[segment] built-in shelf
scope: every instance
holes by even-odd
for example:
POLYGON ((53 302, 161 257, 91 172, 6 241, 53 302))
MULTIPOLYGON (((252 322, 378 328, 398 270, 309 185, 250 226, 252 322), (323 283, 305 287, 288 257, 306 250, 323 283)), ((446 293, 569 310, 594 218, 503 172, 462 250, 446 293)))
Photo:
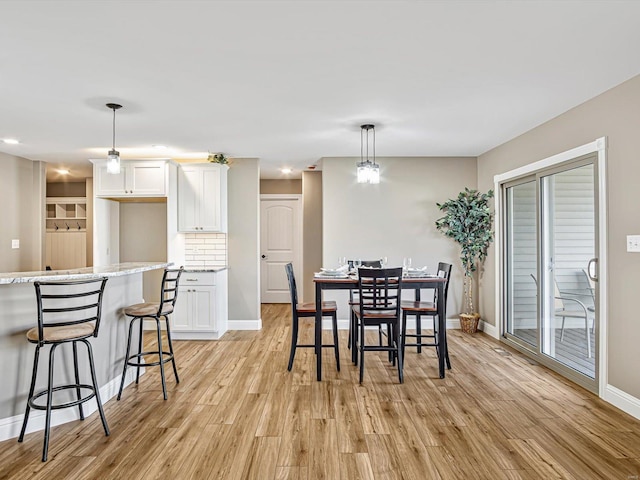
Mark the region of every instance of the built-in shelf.
POLYGON ((86 219, 87 221, 86 201, 86 197, 48 197, 46 201, 46 230, 50 232, 81 231, 86 231, 86 219))

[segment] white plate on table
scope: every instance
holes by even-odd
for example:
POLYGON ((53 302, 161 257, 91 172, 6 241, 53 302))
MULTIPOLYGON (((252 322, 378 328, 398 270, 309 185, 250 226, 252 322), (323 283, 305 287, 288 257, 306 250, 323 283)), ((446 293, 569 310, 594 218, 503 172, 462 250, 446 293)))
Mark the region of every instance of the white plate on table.
POLYGON ((335 276, 346 275, 346 270, 336 269, 325 268, 321 268, 321 274, 327 276, 335 276))
POLYGON ((313 275, 318 278, 327 278, 340 279, 344 279, 349 278, 349 274, 348 276, 345 272, 334 272, 328 273, 324 271, 320 272, 317 272, 313 275))

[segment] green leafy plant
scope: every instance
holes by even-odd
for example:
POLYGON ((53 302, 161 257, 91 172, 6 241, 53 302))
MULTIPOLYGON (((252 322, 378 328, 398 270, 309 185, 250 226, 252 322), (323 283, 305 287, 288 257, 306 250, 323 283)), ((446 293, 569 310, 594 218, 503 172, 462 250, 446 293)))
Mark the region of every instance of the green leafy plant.
POLYGON ((456 199, 450 199, 442 204, 437 203, 438 208, 445 213, 443 217, 435 221, 436 228, 446 236, 451 238, 461 246, 461 254, 460 258, 464 272, 464 313, 471 315, 475 313, 473 303, 473 274, 486 258, 488 248, 494 239, 493 232, 493 220, 494 214, 489 205, 489 201, 493 196, 492 189, 485 193, 481 193, 476 190, 465 188, 456 199))
POLYGON ((213 154, 210 151, 206 160, 212 163, 227 164, 228 162, 227 158, 223 153, 219 153, 213 154))

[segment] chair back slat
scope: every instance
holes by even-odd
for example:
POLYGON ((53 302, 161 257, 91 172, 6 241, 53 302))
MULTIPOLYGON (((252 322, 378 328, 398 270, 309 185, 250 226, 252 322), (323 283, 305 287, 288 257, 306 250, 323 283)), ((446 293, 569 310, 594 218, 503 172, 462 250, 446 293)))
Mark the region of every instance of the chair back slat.
POLYGON ((169 311, 168 306, 172 310, 175 305, 178 295, 179 281, 185 267, 181 267, 179 268, 165 268, 161 285, 161 290, 159 308, 157 315, 158 317, 162 316, 164 312, 169 311))
POLYGON ((358 289, 360 301, 359 305, 361 315, 364 319, 369 315, 381 315, 379 314, 392 315, 398 317, 400 312, 401 285, 402 283, 402 268, 362 268, 358 269, 358 289))
POLYGON ((101 319, 102 301, 107 278, 103 277, 96 279, 74 281, 52 282, 34 282, 38 313, 38 332, 39 344, 43 343, 44 327, 57 327, 70 326, 88 323, 94 323, 93 336, 97 336, 101 319))
POLYGON ((287 263, 285 266, 289 287, 292 309, 293 318, 295 319, 297 316, 297 303, 298 305, 297 288, 292 263, 287 263))

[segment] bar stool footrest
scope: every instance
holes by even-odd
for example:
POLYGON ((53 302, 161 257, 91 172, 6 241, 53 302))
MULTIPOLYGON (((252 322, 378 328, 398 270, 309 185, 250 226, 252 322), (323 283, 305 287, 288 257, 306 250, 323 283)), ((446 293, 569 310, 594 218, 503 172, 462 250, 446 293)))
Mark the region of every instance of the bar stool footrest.
POLYGON ((162 362, 158 361, 153 362, 149 362, 133 361, 133 359, 139 358, 150 355, 154 355, 159 356, 159 351, 149 351, 131 355, 127 360, 127 365, 137 367, 159 366, 162 363, 163 364, 173 361, 173 353, 169 352, 162 351, 163 359, 162 357, 162 362))
MULTIPOLYGON (((80 389, 90 390, 92 392, 85 397, 61 404, 51 404, 51 410, 73 407, 89 401, 95 397, 95 391, 93 385, 83 384, 72 384, 70 385, 63 385, 55 387, 51 390, 54 392, 71 389, 75 390, 80 389)), ((47 410, 47 406, 36 404, 35 401, 39 398, 48 394, 48 390, 42 390, 28 399, 29 406, 36 410, 47 410)))

